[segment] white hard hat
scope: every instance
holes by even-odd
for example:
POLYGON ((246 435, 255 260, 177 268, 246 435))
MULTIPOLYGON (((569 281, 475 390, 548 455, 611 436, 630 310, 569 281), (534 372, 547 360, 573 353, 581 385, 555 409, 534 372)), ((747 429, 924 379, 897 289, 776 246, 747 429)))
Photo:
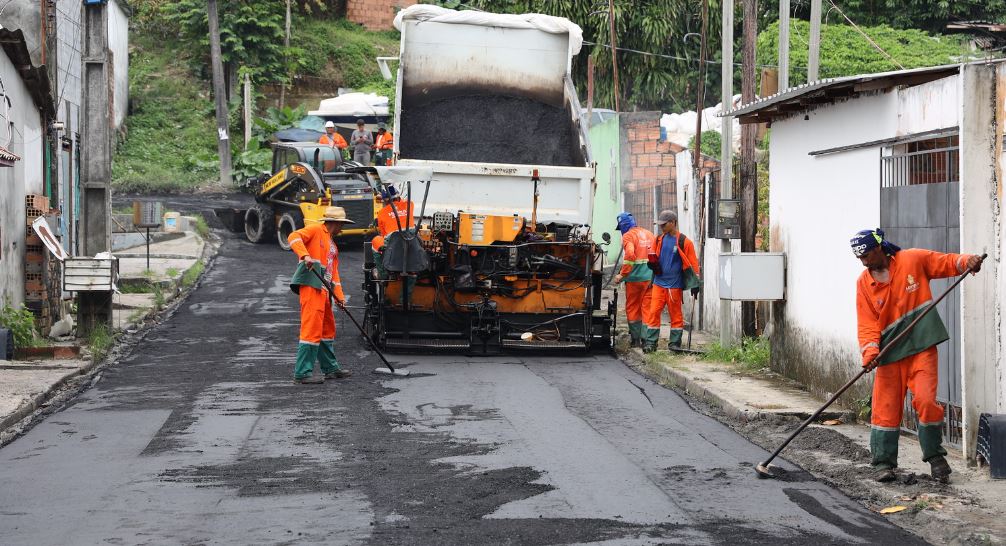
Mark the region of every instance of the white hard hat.
POLYGON ((330 121, 327 121, 324 127, 327 128, 334 128, 335 126, 334 122, 330 121))

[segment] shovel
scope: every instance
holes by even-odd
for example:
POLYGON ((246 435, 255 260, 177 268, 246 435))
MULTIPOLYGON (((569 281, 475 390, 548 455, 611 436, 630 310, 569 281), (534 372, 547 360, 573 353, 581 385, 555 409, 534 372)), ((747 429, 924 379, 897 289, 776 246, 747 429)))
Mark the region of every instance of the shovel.
MULTIPOLYGON (((375 368, 372 373, 391 375, 401 377, 406 377, 410 375, 409 370, 397 370, 393 367, 370 337, 348 309, 344 306, 336 305, 342 309, 361 333, 367 340, 373 350, 379 357, 386 366, 383 368, 375 368)), ((308 269, 320 280, 332 299, 335 300, 334 290, 330 283, 323 278, 313 267, 308 266, 308 269)))
MULTIPOLYGON (((770 465, 771 461, 778 456, 782 450, 826 409, 832 404, 849 388, 862 377, 878 366, 880 360, 889 350, 897 345, 916 325, 923 318, 931 311, 973 271, 970 267, 937 299, 924 309, 922 313, 911 322, 908 327, 884 347, 873 361, 863 367, 861 371, 836 392, 828 401, 806 420, 763 462, 756 466, 756 471, 759 478, 777 478, 773 472, 774 466, 770 465)), ((988 254, 984 254, 980 256, 979 267, 988 254)))

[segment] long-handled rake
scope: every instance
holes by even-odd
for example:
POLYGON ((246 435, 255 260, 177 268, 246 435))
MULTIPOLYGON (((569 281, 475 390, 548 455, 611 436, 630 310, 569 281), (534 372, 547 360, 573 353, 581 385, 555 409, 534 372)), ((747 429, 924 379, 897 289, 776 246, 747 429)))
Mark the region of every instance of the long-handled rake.
MULTIPOLYGON (((836 392, 829 400, 799 426, 766 460, 755 467, 758 477, 763 479, 776 477, 772 471, 774 467, 770 464, 791 441, 810 425, 821 413, 831 405, 848 389, 857 381, 876 367, 883 356, 894 347, 931 311, 972 272, 974 268, 970 268, 960 275, 956 281, 943 292, 941 296, 924 309, 922 313, 911 322, 905 330, 898 335, 881 350, 871 363, 863 367, 861 371, 836 392)), ((978 268, 988 255, 983 254, 980 258, 978 268)))
MULTIPOLYGON (((366 332, 362 326, 345 306, 337 305, 350 319, 360 332, 367 340, 373 350, 379 357, 386 367, 382 368, 375 368, 372 373, 391 375, 402 377, 406 377, 410 375, 409 370, 395 369, 378 348, 376 344, 366 332)), ((325 288, 328 292, 331 299, 335 300, 334 290, 330 283, 323 278, 313 266, 308 268, 322 283, 325 288)))

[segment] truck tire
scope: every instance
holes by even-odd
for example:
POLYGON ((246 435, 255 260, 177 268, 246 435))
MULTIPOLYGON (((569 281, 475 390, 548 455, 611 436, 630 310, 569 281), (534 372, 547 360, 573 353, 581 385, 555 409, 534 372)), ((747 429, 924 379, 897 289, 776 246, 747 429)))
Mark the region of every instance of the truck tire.
POLYGON ((283 212, 277 224, 277 241, 280 247, 284 250, 290 250, 290 245, 288 241, 289 235, 295 231, 304 227, 303 215, 300 211, 292 210, 291 211, 283 212))
POLYGON ((248 209, 245 215, 245 231, 246 237, 251 243, 261 244, 274 240, 276 229, 275 213, 273 208, 267 204, 257 203, 248 209))

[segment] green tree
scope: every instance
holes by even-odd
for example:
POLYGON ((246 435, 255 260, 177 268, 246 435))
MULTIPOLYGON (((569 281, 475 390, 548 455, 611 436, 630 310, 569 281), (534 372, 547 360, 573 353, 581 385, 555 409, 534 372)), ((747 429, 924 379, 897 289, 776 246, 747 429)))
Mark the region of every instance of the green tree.
MULTIPOLYGON (((222 59, 231 71, 243 67, 256 82, 270 82, 283 81, 288 73, 291 64, 296 65, 303 51, 293 48, 285 51, 283 46, 285 15, 285 2, 281 0, 220 0, 218 5, 220 26, 222 59)), ((209 44, 207 14, 207 3, 203 0, 178 0, 157 5, 163 20, 170 27, 163 29, 168 32, 175 30, 188 50, 206 52, 197 56, 204 68, 209 66, 209 44)))
MULTIPOLYGON (((920 30, 898 30, 885 25, 860 28, 896 61, 907 69, 955 63, 967 58, 969 52, 959 36, 932 36, 920 30)), ((833 24, 822 26, 821 43, 820 77, 825 78, 899 70, 898 66, 874 47, 853 26, 833 24)), ((807 77, 809 22, 794 19, 791 23, 790 42, 790 86, 806 83, 807 77)), ((759 34, 757 54, 759 64, 778 65, 778 22, 774 22, 759 34)))

